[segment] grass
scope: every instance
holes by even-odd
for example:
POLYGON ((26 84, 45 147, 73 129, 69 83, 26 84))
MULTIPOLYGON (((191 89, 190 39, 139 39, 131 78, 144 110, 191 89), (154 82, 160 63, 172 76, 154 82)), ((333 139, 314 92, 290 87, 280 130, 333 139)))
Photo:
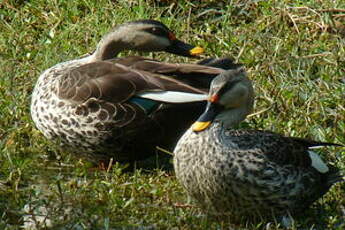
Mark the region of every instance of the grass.
MULTIPOLYGON (((31 224, 39 229, 51 228, 57 229, 260 229, 266 223, 235 225, 228 221, 209 218, 196 207, 187 204, 186 194, 176 180, 173 172, 160 169, 151 170, 139 169, 132 172, 124 172, 126 165, 116 164, 110 171, 92 171, 89 163, 65 153, 61 153, 35 129, 29 112, 30 97, 35 81, 41 72, 54 64, 92 52, 101 36, 113 26, 129 20, 148 18, 157 19, 167 24, 183 40, 206 47, 206 56, 229 56, 245 64, 254 82, 257 93, 256 108, 257 114, 247 120, 248 126, 283 133, 287 135, 312 138, 317 140, 345 144, 345 25, 345 1, 273 1, 152 1, 121 1, 101 0, 96 4, 91 0, 61 1, 50 0, 26 1, 5 0, 0 3, 0 199, 0 229, 11 230, 20 228, 32 215, 31 224)), ((294 229, 345 229, 345 184, 334 186, 332 190, 299 218, 294 229)), ((345 153, 343 148, 331 148, 321 153, 323 157, 345 170, 345 153)), ((155 58, 168 61, 195 62, 195 61, 166 54, 155 54, 155 58)), ((266 229, 280 229, 275 224, 266 229)))

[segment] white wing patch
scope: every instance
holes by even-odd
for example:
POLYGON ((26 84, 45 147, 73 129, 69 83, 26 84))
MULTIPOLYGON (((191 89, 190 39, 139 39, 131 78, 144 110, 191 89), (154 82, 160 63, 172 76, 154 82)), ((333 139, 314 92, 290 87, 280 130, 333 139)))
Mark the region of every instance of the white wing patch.
POLYGON ((310 149, 315 149, 324 148, 327 146, 323 145, 318 145, 320 146, 312 146, 308 148, 310 149))
POLYGON ((204 94, 198 94, 181 92, 173 91, 167 91, 161 92, 145 92, 137 94, 135 95, 139 97, 153 100, 158 101, 170 103, 185 103, 192 102, 203 101, 207 100, 208 95, 204 94))
POLYGON ((321 173, 325 173, 329 171, 329 169, 327 165, 323 162, 319 155, 315 153, 312 151, 308 151, 310 159, 311 159, 312 163, 311 162, 312 167, 313 167, 321 173))

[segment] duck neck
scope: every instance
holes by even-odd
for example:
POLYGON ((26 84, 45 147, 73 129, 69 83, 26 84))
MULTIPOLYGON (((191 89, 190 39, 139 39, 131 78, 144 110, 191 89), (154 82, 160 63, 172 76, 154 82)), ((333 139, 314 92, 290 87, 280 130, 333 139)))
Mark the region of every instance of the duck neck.
POLYGON ((92 56, 93 56, 93 61, 99 61, 111 59, 116 57, 121 51, 126 50, 129 48, 127 43, 122 40, 121 35, 121 34, 115 31, 111 33, 110 33, 104 37, 102 39, 98 44, 96 50, 92 56))
POLYGON ((249 108, 242 107, 241 108, 237 108, 233 109, 225 110, 218 115, 215 120, 223 125, 224 127, 229 129, 232 128, 233 128, 240 124, 239 123, 243 121, 250 112, 248 109, 249 108))

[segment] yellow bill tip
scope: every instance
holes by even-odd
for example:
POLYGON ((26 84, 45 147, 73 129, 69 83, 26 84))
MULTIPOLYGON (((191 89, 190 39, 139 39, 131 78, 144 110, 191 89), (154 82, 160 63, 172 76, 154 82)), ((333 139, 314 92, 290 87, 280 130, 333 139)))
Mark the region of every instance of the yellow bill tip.
POLYGON ((188 52, 192 55, 198 55, 203 53, 204 51, 205 50, 201 47, 197 46, 198 47, 195 47, 188 52))
POLYGON ((194 123, 192 127, 193 131, 198 132, 205 130, 206 128, 210 126, 211 122, 211 121, 204 122, 200 122, 198 121, 194 123))

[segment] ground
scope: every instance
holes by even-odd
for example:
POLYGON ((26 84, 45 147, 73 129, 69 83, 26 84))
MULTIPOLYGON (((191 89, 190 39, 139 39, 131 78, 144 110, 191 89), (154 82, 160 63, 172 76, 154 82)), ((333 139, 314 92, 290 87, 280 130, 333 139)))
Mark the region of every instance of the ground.
MULTIPOLYGON (((244 229, 280 229, 278 225, 262 223, 233 223, 229 220, 208 217, 194 203, 189 203, 186 194, 175 178, 173 170, 164 168, 157 162, 155 169, 126 170, 126 165, 114 163, 108 170, 94 170, 91 164, 68 153, 60 151, 42 136, 35 127, 30 117, 30 96, 37 78, 42 71, 59 62, 75 58, 93 51, 101 36, 114 26, 123 22, 138 19, 158 19, 174 30, 178 38, 206 49, 205 57, 231 57, 236 61, 244 64, 254 82, 257 94, 255 112, 243 125, 248 127, 269 130, 287 135, 311 138, 315 140, 345 144, 345 1, 276 1, 272 0, 264 1, 168 1, 121 1, 101 0, 96 3, 90 0, 62 1, 49 0, 27 1, 3 0, 0 4, 0 212, 0 229, 11 230, 25 226, 38 229, 52 228, 57 229, 244 229)), ((338 184, 322 199, 317 202, 298 219, 293 229, 345 229, 345 184, 338 184)), ((322 158, 345 170, 345 149, 333 147, 320 152, 322 158)), ((162 53, 152 56, 160 60, 175 62, 196 62, 197 60, 178 57, 162 53)))

